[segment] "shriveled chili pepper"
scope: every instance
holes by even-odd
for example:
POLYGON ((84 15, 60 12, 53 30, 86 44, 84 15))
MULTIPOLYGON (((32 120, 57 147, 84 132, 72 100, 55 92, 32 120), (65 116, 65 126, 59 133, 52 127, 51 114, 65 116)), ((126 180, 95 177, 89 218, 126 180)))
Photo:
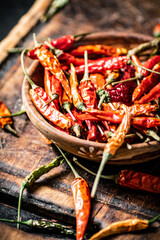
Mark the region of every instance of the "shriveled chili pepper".
POLYGON ((134 117, 132 120, 132 124, 140 126, 147 128, 151 128, 153 127, 160 126, 160 120, 159 118, 151 117, 134 117))
POLYGON ((139 104, 143 104, 144 103, 149 102, 160 97, 160 83, 157 84, 157 85, 153 87, 149 93, 145 95, 139 100, 138 101, 139 104))
MULTIPOLYGON (((87 183, 83 178, 79 176, 75 169, 73 167, 71 163, 66 157, 64 154, 64 157, 66 161, 70 167, 72 171, 75 176, 75 179, 72 183, 72 190, 74 201, 75 208, 76 214, 76 239, 79 240, 83 240, 84 235, 87 225, 90 213, 91 204, 90 193, 89 188, 87 183)), ((56 146, 62 155, 63 155, 63 153, 61 149, 57 146, 56 146)))
MULTIPOLYGON (((143 65, 144 67, 148 69, 152 69, 156 64, 160 62, 160 55, 155 55, 157 56, 154 56, 148 59, 143 65)), ((142 73, 145 78, 149 73, 147 70, 143 69, 141 69, 141 73, 142 73)))
POLYGON ((101 89, 104 87, 105 83, 105 76, 104 75, 99 73, 94 73, 96 74, 90 74, 89 77, 90 80, 94 86, 96 90, 101 89))
POLYGON ((11 114, 9 110, 5 104, 1 101, 0 102, 0 126, 3 130, 3 128, 5 129, 16 136, 18 136, 16 131, 12 128, 12 124, 13 124, 11 117, 11 114))
MULTIPOLYGON (((101 178, 108 180, 113 180, 115 183, 120 185, 120 186, 138 190, 150 192, 158 194, 160 194, 160 177, 155 176, 145 173, 135 171, 131 170, 122 170, 118 173, 113 175, 101 175, 101 178)), ((92 171, 85 167, 76 160, 78 159, 73 159, 76 164, 83 169, 89 173, 95 176, 96 176, 96 173, 92 171)))
MULTIPOLYGON (((132 101, 136 101, 137 100, 145 93, 149 92, 151 88, 152 88, 157 84, 158 84, 160 77, 160 76, 155 73, 151 73, 151 74, 143 79, 140 85, 137 86, 133 92, 132 97, 132 101)), ((154 70, 158 71, 159 73, 160 71, 160 64, 156 64, 158 65, 155 65, 154 70)))
POLYGON ((79 93, 78 88, 78 82, 77 77, 75 72, 75 68, 73 64, 71 64, 71 71, 69 80, 71 89, 71 92, 73 100, 73 104, 77 109, 81 110, 86 109, 81 96, 79 93))
POLYGON ((111 235, 123 233, 130 232, 139 231, 147 228, 151 226, 151 224, 157 220, 160 216, 160 214, 154 218, 150 220, 146 220, 138 219, 137 218, 120 221, 113 223, 99 231, 99 232, 93 235, 90 239, 91 240, 99 240, 103 238, 111 235))
POLYGON ((84 121, 86 117, 87 121, 88 120, 94 121, 94 119, 97 120, 104 120, 109 121, 113 123, 121 123, 121 122, 123 118, 123 116, 117 113, 114 113, 114 111, 108 111, 106 112, 102 110, 94 109, 88 109, 84 111, 88 113, 86 114, 81 114, 77 117, 81 120, 84 121), (88 118, 87 116, 88 114, 88 118))
POLYGON ((133 54, 131 57, 133 64, 134 62, 136 66, 134 66, 136 71, 136 74, 138 78, 142 78, 144 75, 142 75, 142 68, 137 67, 139 66, 143 66, 139 59, 136 55, 133 54))
POLYGON ((35 229, 41 229, 48 230, 50 232, 56 232, 63 234, 67 236, 75 236, 76 234, 75 230, 69 227, 58 223, 53 221, 39 220, 34 220, 30 219, 26 221, 20 221, 5 219, 0 219, 0 222, 2 222, 16 223, 24 225, 31 227, 35 229))
POLYGON ((50 104, 46 105, 51 99, 48 95, 43 89, 44 88, 39 87, 35 84, 33 82, 30 78, 24 66, 24 62, 23 59, 25 52, 25 50, 24 50, 21 55, 21 60, 23 71, 28 80, 31 85, 32 89, 29 90, 29 93, 32 100, 35 106, 43 116, 51 122, 63 129, 68 130, 71 126, 71 121, 64 115, 56 109, 57 108, 52 105, 55 103, 51 102, 50 104))
POLYGON ((96 45, 89 45, 79 46, 76 48, 70 51, 70 52, 73 56, 77 56, 78 57, 84 56, 84 52, 87 51, 89 56, 91 54, 92 54, 108 56, 113 56, 126 55, 127 53, 127 49, 123 48, 118 48, 111 46, 95 44, 96 45))
POLYGON ((147 104, 135 104, 129 107, 129 110, 133 116, 135 116, 143 114, 147 114, 151 112, 155 112, 158 108, 158 105, 156 104, 152 105, 150 104, 145 103, 147 104))
MULTIPOLYGON (((117 57, 101 58, 97 60, 93 60, 93 62, 88 64, 88 69, 89 73, 104 73, 108 70, 120 69, 125 67, 126 65, 127 67, 127 62, 129 59, 129 57, 125 56, 119 56, 117 57)), ((77 74, 83 74, 85 69, 85 65, 82 65, 75 68, 77 74)))
POLYGON ((61 101, 62 93, 62 87, 58 79, 53 75, 51 73, 48 69, 45 68, 44 73, 44 87, 46 92, 50 97, 51 99, 54 103, 57 109, 59 110, 59 102, 61 105, 62 99, 61 101), (58 99, 54 99, 54 96, 57 96, 58 94, 58 99))
MULTIPOLYGON (((30 173, 22 182, 20 191, 19 195, 18 208, 18 212, 17 221, 21 220, 20 219, 20 215, 21 201, 24 189, 27 188, 28 188, 37 180, 43 175, 47 173, 52 169, 55 167, 56 167, 63 163, 64 159, 65 158, 61 155, 60 155, 51 162, 48 164, 44 165, 30 173)), ((19 224, 18 223, 17 228, 19 228, 19 224)), ((66 154, 68 154, 67 152, 66 154)))
POLYGON ((61 66, 58 60, 55 55, 54 55, 47 49, 42 46, 43 47, 37 47, 35 52, 39 60, 43 67, 47 68, 60 82, 62 85, 65 91, 68 96, 68 97, 71 101, 71 93, 69 84, 65 75, 61 68, 61 66))
POLYGON ((107 144, 105 146, 101 163, 99 168, 92 188, 91 195, 92 199, 95 195, 96 191, 99 181, 100 177, 105 165, 110 158, 112 158, 123 143, 126 135, 130 128, 131 122, 131 115, 129 111, 128 112, 128 107, 124 105, 125 114, 121 123, 117 129, 114 135, 109 139, 107 144))

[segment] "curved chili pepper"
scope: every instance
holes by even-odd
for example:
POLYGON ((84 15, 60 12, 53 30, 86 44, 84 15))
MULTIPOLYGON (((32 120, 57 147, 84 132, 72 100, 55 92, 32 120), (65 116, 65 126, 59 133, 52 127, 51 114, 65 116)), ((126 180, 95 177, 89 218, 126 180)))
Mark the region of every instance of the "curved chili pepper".
POLYGON ((58 39, 55 39, 51 40, 51 45, 56 48, 62 50, 66 51, 70 49, 73 45, 74 44, 74 40, 75 40, 73 35, 65 35, 58 39))
POLYGON ((69 80, 71 89, 71 92, 73 100, 73 104, 77 109, 81 110, 86 109, 81 96, 79 93, 78 88, 78 82, 77 77, 75 71, 75 66, 74 68, 73 64, 71 64, 71 71, 69 80))
MULTIPOLYGON (((143 79, 140 85, 137 86, 133 92, 132 97, 132 101, 136 101, 137 100, 145 93, 149 92, 151 88, 152 88, 157 84, 158 84, 160 77, 159 75, 155 73, 151 73, 151 74, 143 79)), ((160 72, 160 64, 156 64, 158 65, 155 65, 154 70, 155 70, 159 72, 160 72)))
POLYGON ((129 111, 128 110, 127 106, 124 105, 125 114, 121 123, 117 129, 114 135, 110 138, 108 142, 105 146, 101 163, 96 176, 92 189, 91 194, 92 199, 95 195, 96 191, 99 181, 101 174, 107 161, 114 156, 116 152, 120 147, 123 143, 126 135, 130 128, 131 122, 131 115, 129 111))
POLYGON ((144 220, 135 218, 131 219, 127 219, 127 220, 120 221, 113 223, 99 231, 99 232, 93 235, 90 239, 91 240, 99 240, 103 238, 111 235, 123 233, 135 231, 139 231, 147 228, 160 217, 160 215, 159 215, 154 218, 150 220, 144 220))
POLYGON ((84 52, 87 51, 89 56, 91 54, 92 54, 108 56, 113 56, 126 55, 127 53, 127 49, 123 48, 118 48, 111 46, 101 45, 95 44, 97 45, 89 45, 79 46, 75 49, 71 50, 70 53, 74 56, 75 56, 79 57, 84 56, 84 52))
POLYGON ((41 114, 47 119, 56 125, 63 129, 68 130, 71 126, 71 122, 67 117, 57 110, 51 106, 50 105, 46 105, 46 103, 37 93, 37 92, 32 89, 30 89, 29 93, 32 100, 34 104, 41 114))
MULTIPOLYGON (((125 67, 126 65, 127 67, 127 62, 129 59, 129 57, 127 56, 119 56, 117 57, 101 58, 97 60, 93 60, 93 62, 88 64, 88 69, 89 73, 104 73, 108 70, 120 69, 125 67)), ((85 69, 85 65, 82 65, 75 68, 77 74, 83 74, 85 69)))
POLYGON ((42 46, 43 47, 36 48, 36 54, 39 60, 43 67, 47 68, 55 77, 59 80, 63 87, 70 100, 72 99, 71 97, 71 93, 69 84, 65 75, 61 68, 61 66, 57 58, 47 49, 42 46))
POLYGON ((55 95, 58 95, 58 99, 53 100, 53 101, 55 104, 57 109, 59 110, 59 102, 61 105, 62 99, 61 101, 62 91, 62 87, 58 79, 53 75, 51 73, 48 69, 45 68, 44 73, 44 87, 46 92, 50 97, 52 100, 55 95))
POLYGON ((153 87, 149 93, 144 96, 139 100, 138 101, 139 104, 143 104, 144 103, 149 102, 160 97, 160 83, 159 83, 154 87, 153 87))
MULTIPOLYGON (((143 65, 144 67, 148 69, 152 69, 156 64, 160 62, 160 55, 155 55, 157 56, 154 56, 148 59, 143 65)), ((147 70, 141 69, 141 73, 142 73, 145 78, 149 73, 147 70)))

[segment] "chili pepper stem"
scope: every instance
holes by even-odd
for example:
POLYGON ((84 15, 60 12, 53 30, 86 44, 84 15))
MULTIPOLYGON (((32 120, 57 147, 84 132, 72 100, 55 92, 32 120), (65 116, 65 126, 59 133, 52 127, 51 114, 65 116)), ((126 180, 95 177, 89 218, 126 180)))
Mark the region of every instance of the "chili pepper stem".
POLYGON ((27 112, 26 111, 24 105, 22 105, 21 108, 21 110, 13 114, 4 116, 0 116, 0 118, 5 118, 18 116, 23 114, 27 112))
POLYGON ((57 49, 50 44, 49 42, 45 41, 44 43, 52 50, 54 51, 54 54, 58 57, 63 54, 63 50, 57 49))
POLYGON ((98 109, 101 109, 102 105, 102 103, 103 103, 106 96, 105 95, 104 93, 100 98, 98 105, 98 109))
POLYGON ((155 222, 159 217, 160 219, 160 214, 158 215, 152 219, 147 221, 149 222, 149 226, 150 225, 155 222))
POLYGON ((25 49, 22 47, 19 47, 10 49, 6 50, 9 52, 7 53, 20 53, 25 49))
POLYGON ((99 167, 98 171, 96 175, 96 177, 94 181, 91 193, 91 198, 94 198, 95 196, 95 195, 97 188, 100 178, 100 177, 105 165, 107 162, 112 156, 109 152, 104 152, 103 155, 102 160, 99 167))
POLYGON ((68 159, 60 148, 56 145, 55 145, 66 161, 67 163, 70 167, 72 171, 75 176, 75 178, 81 178, 81 177, 74 168, 71 163, 68 159))
MULTIPOLYGON (((96 173, 87 168, 80 163, 78 161, 74 156, 73 160, 76 164, 87 172, 93 175, 94 176, 96 176, 96 173)), ((115 175, 101 175, 100 177, 104 179, 111 180, 115 180, 115 175)))
POLYGON ((158 141, 160 141, 160 137, 158 136, 156 132, 150 129, 151 130, 147 130, 146 135, 149 136, 158 141))
MULTIPOLYGON (((18 206, 18 210, 17 221, 19 222, 20 220, 20 216, 21 202, 23 192, 27 185, 27 184, 24 180, 21 185, 21 187, 19 195, 18 206)), ((17 229, 19 229, 19 224, 18 222, 17 225, 17 229)))
POLYGON ((128 64, 131 65, 141 68, 145 70, 156 74, 160 74, 160 72, 155 71, 147 68, 143 66, 138 65, 134 63, 130 60, 128 60, 128 64))
POLYGON ((7 219, 0 219, 1 222, 5 222, 16 223, 25 225, 30 226, 31 226, 31 222, 33 222, 31 220, 25 221, 19 221, 7 219))
POLYGON ((33 90, 34 89, 38 87, 32 80, 29 76, 26 69, 24 65, 24 55, 27 50, 28 49, 26 49, 22 51, 21 56, 21 63, 23 72, 30 84, 33 90))
POLYGON ((12 128, 10 124, 7 124, 4 126, 5 130, 6 130, 11 133, 17 137, 19 137, 19 135, 18 135, 16 130, 12 128))
POLYGON ((60 98, 58 97, 60 96, 56 93, 52 95, 52 99, 42 107, 45 107, 50 104, 50 103, 56 99, 60 98))
POLYGON ((133 81, 141 78, 138 76, 136 77, 135 77, 128 79, 123 80, 115 82, 112 82, 111 85, 113 86, 117 84, 126 82, 133 81))
POLYGON ((87 33, 83 33, 75 35, 74 34, 74 39, 77 41, 79 41, 84 37, 88 35, 93 34, 93 32, 89 32, 87 33), (81 38, 77 40, 76 39, 76 38, 81 38))

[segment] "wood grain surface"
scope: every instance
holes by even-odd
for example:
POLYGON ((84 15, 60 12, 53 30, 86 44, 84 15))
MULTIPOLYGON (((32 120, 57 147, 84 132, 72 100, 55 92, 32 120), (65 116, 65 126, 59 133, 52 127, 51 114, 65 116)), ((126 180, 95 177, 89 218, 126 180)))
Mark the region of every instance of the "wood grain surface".
MULTIPOLYGON (((97 1, 87 1, 73 0, 46 24, 38 24, 19 45, 25 47, 29 47, 33 46, 32 33, 36 32, 39 41, 52 37, 58 37, 65 34, 76 34, 91 31, 113 30, 117 31, 136 32, 148 34, 152 34, 152 30, 159 18, 159 14, 158 7, 159 1, 140 1, 136 0, 124 1, 107 1, 103 0, 97 1)), ((0 208, 1 216, 16 219, 16 209, 20 185, 25 176, 38 167, 49 162, 55 158, 58 154, 54 146, 46 145, 41 137, 26 115, 14 118, 14 125, 19 134, 19 139, 0 129, 0 197, 1 203, 0 208), (6 204, 10 206, 7 211, 6 204), (13 206, 15 209, 11 215, 13 206)), ((91 234, 98 229, 118 220, 137 217, 150 219, 160 213, 159 196, 155 194, 126 189, 119 186, 110 181, 102 180, 101 179, 95 199, 92 204, 92 211, 87 231, 91 234)), ((27 217, 30 212, 34 217, 39 216, 48 219, 53 218, 75 226, 75 214, 71 189, 71 183, 74 177, 66 163, 63 164, 50 172, 37 181, 28 191, 24 191, 22 206, 23 218, 27 217)), ((9 56, 1 67, 0 78, 0 100, 4 101, 12 112, 19 110, 22 102, 21 97, 21 89, 23 77, 19 55, 9 56)), ((128 166, 106 166, 103 174, 108 174, 116 173, 122 169, 132 169, 148 173, 159 176, 160 168, 159 158, 146 163, 128 166)), ((9 240, 11 236, 17 239, 37 239, 50 239, 51 235, 47 235, 36 233, 36 237, 33 232, 29 235, 6 226, 6 224, 0 224, 1 228, 0 233, 0 239, 5 239, 9 240), (10 234, 13 230, 13 235, 10 234)), ((131 240, 158 240, 160 235, 160 229, 156 228, 136 233, 132 233, 114 236, 108 239, 122 240, 126 239, 131 240)), ((86 179, 91 189, 94 178, 76 166, 77 171, 86 179)), ((98 166, 97 162, 93 164, 80 158, 79 161, 95 172, 98 166)), ((52 235, 53 239, 68 239, 63 236, 52 235)), ((26 60, 26 66, 30 66, 31 60, 26 60)), ((71 154, 70 159, 74 158, 71 154)))

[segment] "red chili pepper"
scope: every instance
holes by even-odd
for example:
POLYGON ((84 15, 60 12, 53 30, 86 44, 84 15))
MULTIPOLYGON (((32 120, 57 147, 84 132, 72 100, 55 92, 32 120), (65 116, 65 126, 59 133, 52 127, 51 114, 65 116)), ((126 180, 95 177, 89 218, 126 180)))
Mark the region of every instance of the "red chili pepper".
POLYGON ((32 100, 34 104, 41 114, 47 119, 56 125, 63 129, 68 130, 71 126, 71 121, 65 116, 60 112, 51 106, 50 105, 46 105, 46 103, 38 94, 34 89, 30 89, 29 93, 32 100))
POLYGON ((108 95, 109 93, 110 101, 113 102, 120 102, 126 104, 131 104, 132 102, 132 94, 134 90, 137 85, 135 81, 127 81, 129 82, 120 83, 118 84, 114 87, 110 89, 107 89, 108 95))
MULTIPOLYGON (((152 69, 156 64, 160 62, 160 55, 155 55, 157 56, 154 56, 148 59, 143 65, 144 67, 148 69, 152 69)), ((141 73, 142 73, 145 78, 149 73, 147 70, 141 69, 141 73)))
MULTIPOLYGON (((136 101, 137 100, 145 93, 149 92, 151 88, 152 89, 156 84, 158 84, 160 77, 159 75, 155 73, 151 73, 150 75, 146 77, 142 80, 141 84, 136 87, 132 95, 132 101, 136 101)), ((155 70, 159 72, 160 72, 160 64, 156 64, 158 65, 155 65, 154 70, 155 70)))
MULTIPOLYGON (((97 60, 93 60, 93 62, 88 64, 88 69, 89 73, 104 73, 108 70, 112 70, 124 68, 126 65, 127 67, 127 62, 129 59, 129 57, 125 56, 119 56, 117 57, 101 58, 97 60)), ((85 69, 85 66, 83 65, 76 67, 76 73, 79 74, 83 74, 85 69)))
POLYGON ((133 118, 132 119, 132 124, 139 126, 141 126, 145 128, 152 128, 158 126, 160 126, 160 119, 153 117, 135 117, 133 118))
POLYGON ((87 126, 89 131, 88 130, 87 140, 94 141, 97 139, 97 127, 94 123, 89 120, 84 121, 86 122, 87 126))
POLYGON ((71 100, 71 93, 69 84, 65 75, 61 68, 61 66, 57 58, 47 49, 43 47, 41 47, 36 49, 36 54, 39 60, 43 67, 47 68, 55 77, 59 80, 63 87, 70 100, 71 100))
POLYGON ((89 45, 79 46, 75 49, 71 50, 71 52, 70 53, 75 56, 82 57, 80 56, 84 56, 84 52, 87 51, 89 56, 91 54, 92 54, 108 56, 113 56, 126 55, 127 53, 127 49, 123 48, 117 48, 110 46, 102 45, 98 45, 99 44, 95 45, 89 45))
POLYGON ((50 97, 52 99, 54 95, 58 95, 58 98, 60 99, 56 99, 53 101, 55 104, 57 109, 59 110, 59 101, 61 105, 62 88, 62 87, 59 81, 58 80, 55 76, 51 74, 49 70, 45 68, 44 73, 44 87, 46 92, 50 97))
MULTIPOLYGON (((135 65, 142 66, 143 66, 139 59, 136 55, 133 54, 131 57, 132 61, 135 65)), ((135 69, 137 74, 141 77, 142 72, 142 68, 140 68, 136 66, 134 66, 135 69)))
POLYGON ((64 50, 65 51, 70 49, 73 45, 75 40, 73 35, 65 35, 58 39, 55 39, 51 40, 51 45, 56 48, 62 50, 64 50))
POLYGON ((160 194, 160 177, 153 176, 149 174, 138 172, 137 172, 130 170, 122 170, 120 173, 119 177, 117 181, 118 184, 124 187, 126 187, 134 189, 146 191, 155 193, 160 194))
POLYGON ((160 83, 159 83, 154 87, 153 87, 149 93, 144 96, 139 100, 138 101, 139 104, 141 104, 149 102, 160 97, 160 83))

